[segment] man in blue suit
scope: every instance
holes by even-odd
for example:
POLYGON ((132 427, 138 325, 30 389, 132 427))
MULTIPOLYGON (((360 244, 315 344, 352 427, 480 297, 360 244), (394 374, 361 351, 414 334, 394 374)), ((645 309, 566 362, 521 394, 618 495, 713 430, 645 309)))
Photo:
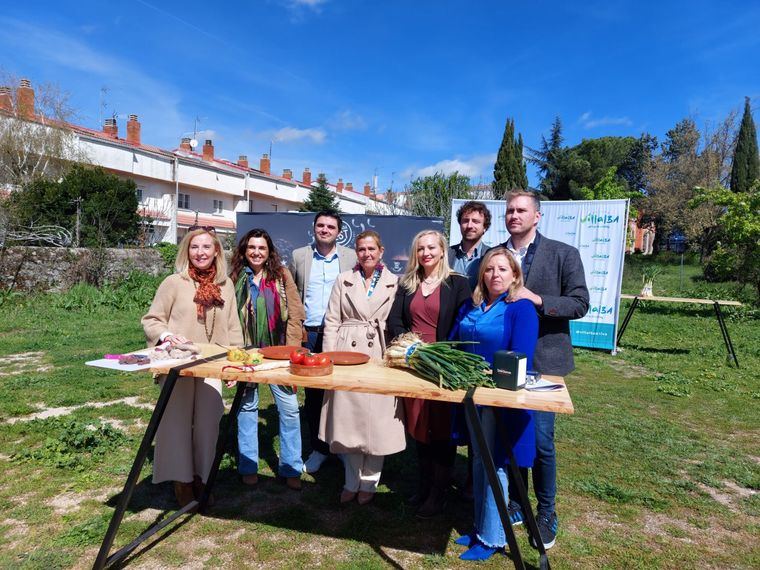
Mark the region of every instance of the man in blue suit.
MULTIPOLYGON (((539 333, 533 361, 535 370, 543 374, 565 376, 574 369, 573 351, 570 336, 569 321, 583 317, 589 309, 589 296, 582 262, 578 250, 570 245, 544 237, 536 229, 541 216, 540 202, 534 192, 512 192, 507 195, 506 224, 510 237, 502 246, 506 247, 522 266, 524 285, 510 300, 528 299, 535 305, 539 318, 539 333)), ((555 542, 558 523, 555 507, 556 485, 556 456, 554 442, 554 426, 555 414, 551 412, 535 412, 537 454, 533 467, 533 487, 538 503, 538 525, 544 547, 551 548, 555 542)), ((522 523, 523 517, 518 503, 515 485, 510 480, 510 519, 513 525, 522 523)), ((527 469, 523 477, 527 482, 527 469)))

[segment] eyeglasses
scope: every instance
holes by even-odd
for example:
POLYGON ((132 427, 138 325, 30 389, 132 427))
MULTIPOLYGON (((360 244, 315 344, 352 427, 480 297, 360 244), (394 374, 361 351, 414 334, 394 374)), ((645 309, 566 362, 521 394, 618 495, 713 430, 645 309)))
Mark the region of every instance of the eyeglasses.
POLYGON ((216 230, 213 226, 212 226, 191 225, 188 229, 188 231, 203 230, 207 232, 215 234, 216 230))

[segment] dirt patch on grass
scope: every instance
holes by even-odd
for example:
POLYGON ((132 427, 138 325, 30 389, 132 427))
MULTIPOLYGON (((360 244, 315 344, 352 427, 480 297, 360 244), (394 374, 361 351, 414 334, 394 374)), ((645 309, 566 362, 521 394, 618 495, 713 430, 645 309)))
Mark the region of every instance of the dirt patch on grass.
POLYGON ((52 369, 51 365, 41 363, 41 359, 45 356, 45 352, 29 352, 25 353, 21 353, 0 357, 0 377, 20 375, 20 374, 34 372, 45 372, 52 369))
POLYGON ((63 407, 45 407, 45 405, 40 403, 34 404, 40 411, 24 416, 9 418, 5 423, 12 424, 39 419, 44 419, 68 415, 79 409, 86 408, 103 408, 119 404, 125 404, 133 407, 152 410, 154 406, 148 403, 140 402, 138 397, 133 396, 105 402, 91 402, 75 406, 63 407))
POLYGON ((746 488, 729 480, 722 481, 723 487, 720 489, 714 488, 699 482, 695 483, 698 488, 709 495, 712 499, 728 508, 732 511, 737 513, 741 511, 739 503, 744 499, 757 494, 756 490, 746 488))

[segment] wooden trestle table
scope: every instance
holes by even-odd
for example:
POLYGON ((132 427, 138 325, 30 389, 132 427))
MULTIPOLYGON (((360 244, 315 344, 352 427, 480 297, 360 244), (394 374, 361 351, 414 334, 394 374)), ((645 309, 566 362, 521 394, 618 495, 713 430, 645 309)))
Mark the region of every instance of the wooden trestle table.
MULTIPOLYGON (((212 354, 220 348, 204 346, 204 358, 171 368, 153 368, 151 372, 167 376, 130 472, 124 486, 94 565, 95 570, 108 567, 123 559, 145 540, 184 514, 204 510, 215 481, 228 433, 221 433, 217 443, 217 450, 203 497, 189 504, 144 532, 133 541, 109 556, 110 550, 176 382, 183 377, 208 377, 239 381, 238 387, 229 413, 232 418, 236 417, 242 401, 244 383, 250 382, 320 388, 330 390, 341 390, 462 403, 473 431, 473 444, 485 451, 481 454, 507 536, 509 548, 515 568, 525 568, 508 516, 506 499, 501 491, 491 453, 483 434, 476 405, 512 408, 572 414, 574 410, 567 388, 550 392, 510 391, 500 389, 480 388, 464 391, 452 391, 440 388, 406 369, 388 368, 381 363, 372 361, 365 364, 353 366, 335 366, 332 375, 319 377, 292 376, 287 368, 264 371, 242 372, 227 367, 233 364, 226 360, 226 353, 212 354)), ((510 457, 510 469, 516 481, 530 537, 540 537, 534 515, 514 460, 510 457)), ((533 540, 539 551, 541 568, 549 568, 549 562, 541 539, 533 540)), ((499 440, 508 442, 506 427, 499 422, 499 440)), ((549 381, 564 384, 562 377, 544 376, 549 381)), ((227 422, 228 429, 235 422, 227 422)), ((506 445, 508 456, 511 451, 506 445)))
POLYGON ((738 359, 734 348, 721 310, 721 306, 742 306, 741 302, 736 301, 690 298, 647 296, 625 294, 621 294, 620 299, 632 299, 633 301, 621 325, 617 338, 616 344, 620 344, 621 339, 628 325, 635 310, 641 301, 647 301, 671 303, 694 304, 704 304, 713 306, 728 354, 733 360, 737 368, 739 367, 738 359))

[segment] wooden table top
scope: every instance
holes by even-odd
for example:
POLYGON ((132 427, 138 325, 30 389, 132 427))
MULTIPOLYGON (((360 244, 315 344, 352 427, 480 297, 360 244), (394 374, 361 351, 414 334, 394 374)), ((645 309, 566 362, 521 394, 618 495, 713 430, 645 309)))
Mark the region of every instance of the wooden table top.
MULTIPOLYGON (((180 376, 191 376, 217 378, 228 380, 351 391, 462 403, 466 391, 453 391, 439 388, 434 384, 417 376, 409 370, 386 367, 380 361, 371 361, 365 364, 350 366, 335 366, 332 375, 319 377, 305 377, 292 375, 287 368, 249 373, 231 370, 221 371, 224 366, 236 365, 223 358, 213 361, 203 360, 194 365, 188 365, 180 371, 180 376)), ((574 409, 567 387, 560 390, 547 392, 512 391, 490 388, 477 388, 474 395, 475 404, 573 414, 574 409)), ((564 378, 556 376, 543 376, 548 381, 564 384, 564 378)), ((170 369, 157 367, 150 370, 154 373, 166 374, 170 369)), ((219 353, 218 346, 213 353, 204 348, 204 357, 219 353)))
POLYGON ((715 300, 691 298, 668 297, 652 296, 646 296, 626 294, 621 294, 620 297, 624 299, 633 299, 637 298, 642 301, 658 301, 665 302, 686 303, 707 304, 712 305, 716 303, 723 306, 742 306, 742 303, 737 301, 723 300, 715 300))

